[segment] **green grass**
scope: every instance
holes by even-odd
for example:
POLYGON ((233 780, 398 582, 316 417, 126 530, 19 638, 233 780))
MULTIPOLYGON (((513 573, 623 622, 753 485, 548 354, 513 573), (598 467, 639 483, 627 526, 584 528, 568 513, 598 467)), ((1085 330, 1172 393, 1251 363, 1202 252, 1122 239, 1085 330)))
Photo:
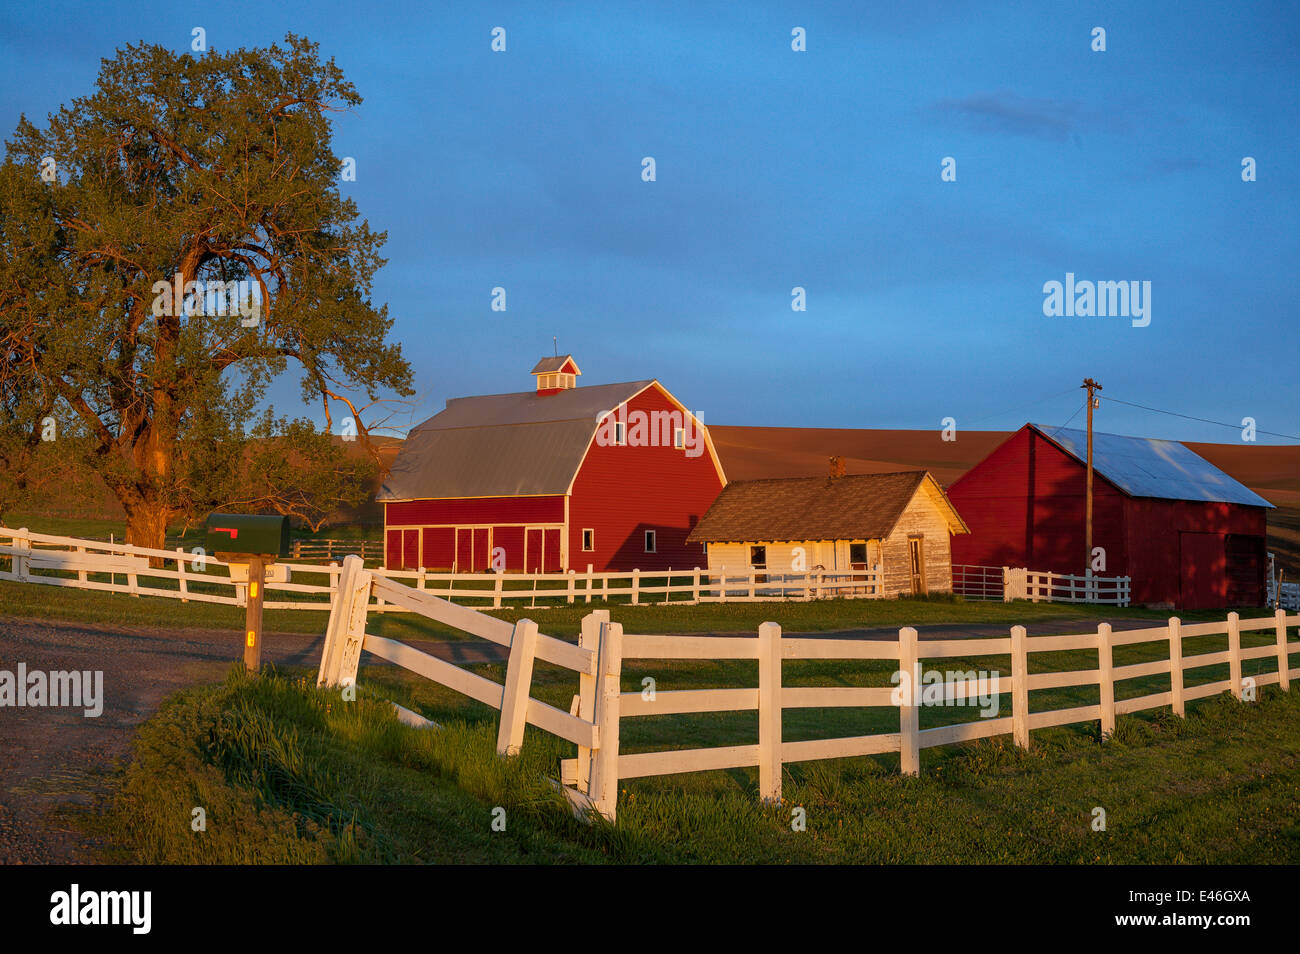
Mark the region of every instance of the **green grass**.
MULTIPOLYGON (((613 619, 622 622, 627 633, 756 632, 759 623, 774 619, 788 632, 818 632, 885 626, 960 624, 991 624, 1008 626, 1018 623, 1062 621, 1061 632, 1089 630, 1105 619, 1142 618, 1164 621, 1166 612, 1128 608, 1019 602, 1006 604, 934 599, 864 600, 833 599, 809 602, 742 603, 687 605, 612 605, 613 619)), ((0 580, 0 616, 175 628, 240 630, 245 611, 238 607, 161 597, 129 595, 0 580)), ((514 607, 489 613, 510 623, 526 616, 537 620, 542 631, 555 636, 576 638, 582 618, 601 603, 539 607, 514 607)), ((410 614, 371 614, 368 630, 396 638, 410 637, 461 638, 461 634, 410 614)), ((267 610, 265 626, 271 632, 323 633, 328 611, 267 610)), ((1222 612, 1184 612, 1185 621, 1223 619, 1222 612)), ((175 588, 173 581, 150 581, 141 576, 141 585, 175 588)), ((1243 611, 1243 616, 1264 615, 1262 611, 1243 611)))
MULTIPOLYGON (((506 761, 495 756, 496 711, 390 665, 364 666, 356 702, 315 688, 309 675, 267 673, 257 679, 234 673, 223 686, 190 690, 172 698, 139 732, 135 757, 101 814, 82 814, 78 820, 115 846, 104 858, 152 863, 299 862, 1109 863, 1295 863, 1300 861, 1300 691, 1263 690, 1259 702, 1247 705, 1226 696, 1190 702, 1185 722, 1162 710, 1120 717, 1115 735, 1103 744, 1094 723, 1036 731, 1028 753, 1002 739, 924 750, 920 778, 900 778, 897 755, 787 765, 782 806, 760 805, 754 769, 623 781, 617 826, 580 824, 546 782, 573 747, 529 726, 522 756, 506 761), (391 698, 439 722, 437 730, 415 730, 398 724, 385 701, 391 698), (194 805, 208 809, 208 831, 194 834, 189 823, 194 805), (807 831, 791 830, 793 808, 806 810, 807 831), (1106 809, 1107 831, 1091 829, 1095 807, 1106 809), (492 831, 493 809, 506 809, 506 831, 492 831)), ((752 743, 756 737, 755 713, 624 719, 621 729, 623 751, 752 743)), ((625 667, 623 690, 639 690, 643 676, 654 675, 659 690, 754 684, 754 662, 643 662, 625 667)), ((788 740, 897 731, 897 713, 888 709, 787 710, 783 734, 788 740)), ((885 663, 786 663, 786 685, 888 685, 885 663)), ((539 663, 532 694, 565 709, 574 689, 572 673, 539 663)), ((1096 702, 1094 687, 1034 693, 1034 710, 1096 702)), ((922 727, 974 718, 970 709, 922 709, 922 727)), ((1052 669, 1095 665, 1095 653, 1053 653, 1052 669)), ((1121 697, 1155 691, 1166 676, 1121 682, 1121 697)), ((1005 658, 936 661, 935 668, 993 668, 1005 658)), ((1188 654, 1222 648, 1224 636, 1189 640, 1188 654)), ((1153 656, 1141 647, 1120 647, 1117 666, 1153 656)), ((1203 670, 1191 683, 1226 677, 1222 666, 1203 670)), ((473 670, 500 681, 501 666, 480 665, 473 670)), ((1246 674, 1269 669, 1263 660, 1245 663, 1246 674)))

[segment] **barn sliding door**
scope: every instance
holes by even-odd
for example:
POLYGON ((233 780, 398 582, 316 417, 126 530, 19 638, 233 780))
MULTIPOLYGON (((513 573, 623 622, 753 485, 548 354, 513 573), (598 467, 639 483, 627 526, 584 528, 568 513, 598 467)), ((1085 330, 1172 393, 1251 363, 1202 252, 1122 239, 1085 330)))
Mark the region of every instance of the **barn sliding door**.
POLYGON ((543 550, 544 534, 542 530, 529 528, 526 533, 525 552, 525 573, 538 573, 543 572, 543 550))

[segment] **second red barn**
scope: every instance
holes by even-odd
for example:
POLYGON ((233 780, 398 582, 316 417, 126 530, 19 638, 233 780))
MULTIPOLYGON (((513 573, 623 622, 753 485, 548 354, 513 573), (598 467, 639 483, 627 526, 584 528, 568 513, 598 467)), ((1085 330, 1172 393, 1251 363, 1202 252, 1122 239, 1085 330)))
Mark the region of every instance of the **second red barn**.
MULTIPOLYGON (((1264 601, 1266 512, 1273 505, 1178 442, 1094 433, 1094 497, 1093 546, 1103 551, 1105 566, 1098 575, 1131 577, 1133 602, 1193 609, 1259 605, 1264 601)), ((1086 434, 1082 431, 1027 424, 948 488, 948 496, 972 532, 952 540, 953 564, 1027 567, 1032 570, 1079 574, 1085 570, 1085 534, 1086 434)))
POLYGON ((528 572, 584 571, 689 569, 704 563, 703 548, 685 540, 726 482, 706 427, 655 379, 577 388, 578 368, 571 355, 543 359, 534 368, 535 387, 531 391, 451 399, 444 410, 411 430, 378 496, 385 510, 386 566, 391 569, 528 572))

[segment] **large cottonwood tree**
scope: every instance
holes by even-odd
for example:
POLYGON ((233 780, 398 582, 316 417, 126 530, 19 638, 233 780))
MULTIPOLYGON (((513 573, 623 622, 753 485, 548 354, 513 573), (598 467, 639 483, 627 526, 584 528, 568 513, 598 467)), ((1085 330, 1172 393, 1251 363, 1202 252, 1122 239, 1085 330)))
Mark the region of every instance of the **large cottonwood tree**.
POLYGON ((411 373, 398 345, 386 341, 392 320, 369 300, 385 234, 373 232, 340 188, 340 159, 331 148, 332 113, 359 105, 360 97, 332 60, 321 61, 316 44, 290 34, 281 46, 191 55, 143 44, 126 47, 103 62, 93 92, 50 115, 43 128, 21 118, 0 172, 0 338, 8 358, 0 371, 14 407, 0 432, 17 457, 31 442, 32 416, 54 400, 67 433, 127 510, 129 543, 161 547, 168 522, 232 500, 244 509, 303 506, 299 493, 286 488, 295 467, 318 512, 331 495, 349 505, 361 495, 365 458, 344 453, 337 441, 261 406, 269 380, 289 367, 300 373, 303 400, 322 404, 327 422, 351 416, 358 439, 368 441, 362 410, 389 396, 410 394, 411 373), (212 291, 217 281, 246 283, 243 314, 212 291), (266 447, 276 446, 274 487, 266 479, 266 447), (184 301, 162 291, 167 285, 189 290, 184 301))

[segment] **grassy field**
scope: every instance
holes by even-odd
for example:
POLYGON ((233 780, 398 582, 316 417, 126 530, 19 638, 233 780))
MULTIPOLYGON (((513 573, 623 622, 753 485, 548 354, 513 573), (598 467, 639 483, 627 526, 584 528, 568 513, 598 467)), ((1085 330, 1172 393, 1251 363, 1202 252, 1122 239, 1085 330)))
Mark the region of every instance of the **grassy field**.
MULTIPOLYGON (((1300 693, 1265 689, 1259 703, 1247 706, 1226 696, 1192 703, 1185 723, 1166 712, 1121 717, 1114 738, 1100 745, 1095 724, 1036 731, 1029 753, 1000 740, 924 751, 920 778, 899 777, 896 755, 787 765, 783 805, 760 805, 753 771, 716 772, 623 782, 617 826, 576 822, 546 780, 569 747, 530 728, 522 756, 506 761, 494 756, 495 712, 388 667, 363 669, 360 698, 350 704, 302 674, 232 675, 223 686, 189 690, 171 699, 139 733, 134 760, 99 810, 71 810, 70 820, 109 843, 102 860, 152 863, 481 862, 534 863, 1295 863, 1300 860, 1300 693), (384 698, 396 698, 439 720, 438 730, 415 730, 397 723, 384 698), (206 808, 208 830, 196 834, 189 823, 194 805, 206 808), (806 811, 806 831, 792 830, 793 808, 806 811), (1106 811, 1106 831, 1092 830, 1096 807, 1106 811), (504 809, 505 831, 492 828, 496 809, 504 809)), ((819 716, 787 714, 788 737, 874 731, 874 710, 829 710, 819 716)), ((673 737, 681 744, 723 744, 755 731, 751 713, 725 727, 714 717, 690 717, 673 737)), ((739 676, 732 666, 697 666, 693 672, 656 670, 675 688, 739 676)), ((647 719, 625 721, 627 749, 643 747, 654 734, 647 719)), ((572 688, 543 673, 534 694, 561 704, 572 688)), ((808 670, 797 678, 840 677, 808 670)), ((623 689, 639 685, 632 670, 623 689)))
MULTIPOLYGON (((817 632, 885 626, 964 624, 1010 625, 1061 620, 1066 633, 1072 620, 1084 625, 1081 632, 1106 619, 1133 618, 1167 619, 1166 612, 1129 608, 1020 602, 1010 603, 970 602, 933 596, 929 599, 853 600, 744 604, 611 606, 613 618, 623 623, 626 631, 651 633, 756 632, 758 624, 773 619, 790 632, 817 632)), ((236 631, 242 628, 245 611, 239 607, 158 597, 129 595, 0 580, 0 616, 60 619, 65 621, 174 628, 212 628, 236 631)), ((555 636, 576 638, 582 618, 600 604, 583 604, 513 608, 490 611, 490 615, 512 622, 525 617, 536 619, 542 631, 555 636)), ((373 614, 367 628, 371 632, 392 637, 461 638, 461 634, 410 614, 373 614)), ((273 632, 324 633, 327 611, 267 610, 264 617, 267 630, 273 632)), ((1182 615, 1185 620, 1224 619, 1222 612, 1190 612, 1182 615)), ((1243 615, 1265 615, 1267 611, 1246 610, 1243 615)))

